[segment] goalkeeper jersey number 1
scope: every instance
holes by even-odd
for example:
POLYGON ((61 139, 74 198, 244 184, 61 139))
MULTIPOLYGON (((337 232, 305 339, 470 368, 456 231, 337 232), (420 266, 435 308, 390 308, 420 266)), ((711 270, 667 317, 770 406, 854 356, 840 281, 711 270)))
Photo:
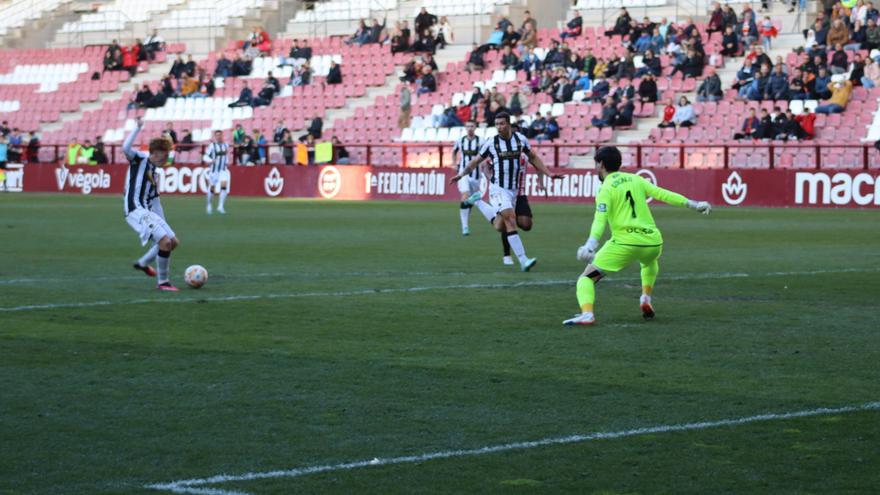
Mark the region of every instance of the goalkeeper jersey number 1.
POLYGON ((601 239, 607 221, 611 230, 611 240, 617 244, 637 246, 657 246, 663 243, 661 232, 657 227, 647 203, 647 198, 650 197, 675 206, 686 206, 687 200, 684 196, 659 187, 639 175, 614 171, 604 179, 596 199, 596 211, 590 234, 590 238, 601 239))

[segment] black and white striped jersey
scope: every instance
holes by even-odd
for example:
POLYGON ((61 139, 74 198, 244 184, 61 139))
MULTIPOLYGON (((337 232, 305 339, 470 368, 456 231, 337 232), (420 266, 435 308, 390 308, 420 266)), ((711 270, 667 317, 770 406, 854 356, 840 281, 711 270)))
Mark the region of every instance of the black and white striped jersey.
POLYGON ((205 155, 205 161, 211 163, 210 171, 212 174, 221 172, 227 170, 229 159, 229 145, 225 143, 220 143, 212 142, 207 148, 205 155))
MULTIPOLYGON (((459 173, 463 171, 470 161, 478 155, 482 144, 480 138, 475 135, 472 139, 465 135, 456 140, 453 151, 457 151, 461 154, 458 161, 457 170, 459 173)), ((480 167, 475 167, 473 171, 468 176, 473 179, 479 180, 481 176, 480 167)))
POLYGON ((151 211, 153 200, 159 197, 159 193, 156 182, 155 165, 150 162, 148 154, 128 148, 124 150, 129 163, 129 167, 126 177, 124 197, 124 214, 127 215, 140 207, 151 211))
POLYGON ((530 150, 529 142, 521 133, 515 132, 507 139, 497 135, 484 141, 480 151, 481 156, 490 160, 490 165, 493 172, 491 182, 503 188, 513 191, 518 191, 521 177, 520 171, 526 167, 522 159, 522 155, 530 150))

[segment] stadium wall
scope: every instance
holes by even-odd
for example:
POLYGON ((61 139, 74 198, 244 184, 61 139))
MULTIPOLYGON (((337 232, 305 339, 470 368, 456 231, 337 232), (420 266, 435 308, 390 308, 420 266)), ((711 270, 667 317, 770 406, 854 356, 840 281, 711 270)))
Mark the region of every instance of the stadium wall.
MULTIPOLYGON (((835 207, 880 208, 880 170, 856 171, 812 170, 735 170, 639 169, 634 172, 663 187, 677 191, 689 197, 704 199, 719 205, 773 207, 835 207)), ((329 165, 312 167, 282 166, 235 167, 230 169, 233 195, 275 198, 311 198, 333 200, 426 200, 458 202, 460 195, 457 188, 448 183, 454 172, 450 169, 432 169, 329 165)), ((44 192, 90 194, 122 194, 127 167, 117 165, 67 167, 54 164, 30 164, 25 167, 13 166, 7 171, 7 190, 14 192, 44 192)), ((591 170, 557 169, 565 178, 553 182, 545 181, 545 192, 540 189, 537 175, 529 174, 525 181, 525 192, 533 202, 591 203, 600 184, 598 176, 591 170)), ((160 191, 165 194, 203 194, 207 187, 206 168, 201 166, 175 166, 162 169, 156 178, 160 191)))

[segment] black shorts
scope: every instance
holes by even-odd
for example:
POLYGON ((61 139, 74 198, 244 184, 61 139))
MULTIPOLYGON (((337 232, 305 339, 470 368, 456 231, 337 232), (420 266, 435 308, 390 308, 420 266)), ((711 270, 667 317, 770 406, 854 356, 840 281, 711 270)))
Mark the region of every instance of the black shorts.
POLYGON ((528 199, 526 195, 518 195, 516 199, 515 212, 516 216, 523 216, 532 217, 532 211, 530 207, 528 199))
POLYGON ((0 169, 4 169, 3 170, 7 169, 7 162, 5 161, 0 161, 0 169))

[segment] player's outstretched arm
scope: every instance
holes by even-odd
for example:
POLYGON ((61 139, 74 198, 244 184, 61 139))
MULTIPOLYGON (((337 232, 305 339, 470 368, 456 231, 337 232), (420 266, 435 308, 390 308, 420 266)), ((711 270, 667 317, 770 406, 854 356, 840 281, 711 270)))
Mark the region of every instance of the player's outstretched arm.
POLYGON ((135 119, 136 126, 125 140, 123 144, 123 151, 126 157, 132 158, 136 152, 133 148, 133 144, 143 125, 143 121, 141 118, 135 119))
POLYGON ((675 206, 685 206, 695 210, 706 215, 710 214, 712 208, 711 204, 705 201, 699 201, 691 200, 682 195, 655 185, 647 180, 643 179, 645 187, 646 195, 663 202, 675 206))
POLYGON ((465 168, 458 174, 450 179, 450 183, 454 183, 458 181, 462 178, 468 175, 478 166, 485 160, 485 157, 479 156, 471 160, 465 168))
POLYGON ((527 153, 527 157, 529 158, 529 162, 539 171, 540 175, 544 176, 548 176, 553 179, 560 179, 564 177, 562 174, 552 174, 545 164, 543 162, 539 156, 530 148, 527 153))

